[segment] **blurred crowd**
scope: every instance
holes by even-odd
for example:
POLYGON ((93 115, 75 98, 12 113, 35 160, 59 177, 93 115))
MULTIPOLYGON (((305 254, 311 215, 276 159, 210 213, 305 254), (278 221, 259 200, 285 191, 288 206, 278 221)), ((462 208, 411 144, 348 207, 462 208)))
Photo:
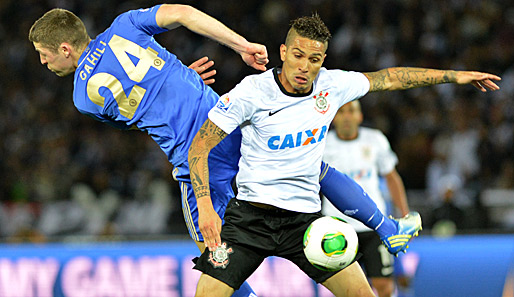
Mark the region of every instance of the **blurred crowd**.
MULTIPOLYGON (((381 129, 389 139, 400 160, 398 169, 408 190, 421 191, 430 208, 424 212, 431 216, 448 201, 458 210, 474 210, 470 221, 480 222, 471 227, 498 228, 487 219, 480 193, 489 188, 514 189, 514 4, 509 0, 440 0, 428 1, 406 0, 245 0, 200 0, 175 2, 193 5, 218 19, 251 41, 267 44, 271 67, 281 64, 277 51, 285 36, 291 19, 317 11, 333 33, 324 67, 367 72, 393 66, 405 66, 484 71, 502 76, 501 91, 485 94, 470 86, 443 85, 406 91, 369 94, 361 100, 366 125, 381 129)), ((83 19, 92 38, 102 32, 118 14, 127 10, 155 5, 157 1, 81 0, 1 0, 0 8, 0 121, 0 236, 4 241, 27 238, 39 242, 53 236, 186 234, 181 212, 178 185, 170 176, 171 166, 156 144, 144 132, 120 131, 82 115, 74 108, 72 100, 73 77, 58 78, 39 63, 39 57, 26 37, 31 24, 51 7, 70 9, 83 19)), ((206 54, 214 60, 217 73, 213 89, 221 94, 228 91, 246 75, 254 73, 230 49, 180 28, 155 37, 187 65, 206 54)))

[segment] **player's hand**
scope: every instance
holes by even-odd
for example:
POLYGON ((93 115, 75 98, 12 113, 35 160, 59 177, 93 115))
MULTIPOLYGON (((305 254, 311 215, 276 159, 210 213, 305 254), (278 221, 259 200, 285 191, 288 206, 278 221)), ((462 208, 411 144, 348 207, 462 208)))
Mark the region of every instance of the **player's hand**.
POLYGON ((267 50, 265 46, 260 44, 254 43, 250 43, 249 47, 245 51, 240 53, 243 60, 247 65, 261 71, 266 71, 265 65, 269 62, 267 50))
POLYGON ((488 88, 491 91, 495 91, 500 89, 498 85, 492 81, 500 81, 501 79, 500 77, 492 74, 472 71, 457 71, 456 76, 457 80, 457 84, 471 84, 481 91, 486 92, 488 88))
POLYGON ((205 56, 194 62, 190 65, 188 67, 196 71, 201 77, 206 85, 212 84, 216 80, 212 77, 216 74, 216 70, 211 70, 205 73, 204 72, 208 69, 212 67, 214 65, 214 61, 210 60, 207 56, 205 56))
POLYGON ((222 224, 222 220, 212 207, 212 203, 208 201, 210 203, 206 204, 205 197, 197 200, 197 204, 198 208, 199 216, 198 222, 200 230, 203 236, 205 245, 210 251, 214 251, 217 247, 221 245, 221 239, 220 235, 222 224))

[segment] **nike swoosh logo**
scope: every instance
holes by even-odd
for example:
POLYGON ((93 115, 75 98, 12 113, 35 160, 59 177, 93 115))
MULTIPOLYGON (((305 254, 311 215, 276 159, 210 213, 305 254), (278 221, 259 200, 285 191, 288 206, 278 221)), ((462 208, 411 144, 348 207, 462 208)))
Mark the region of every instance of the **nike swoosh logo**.
POLYGON ((282 109, 281 109, 274 111, 269 111, 269 116, 271 116, 275 114, 284 109, 283 107, 282 109))

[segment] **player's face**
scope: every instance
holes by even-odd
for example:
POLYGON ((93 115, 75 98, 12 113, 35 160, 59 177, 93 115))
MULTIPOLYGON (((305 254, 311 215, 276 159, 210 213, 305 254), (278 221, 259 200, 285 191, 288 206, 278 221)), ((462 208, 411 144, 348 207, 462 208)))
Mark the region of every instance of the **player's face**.
POLYGON ((363 120, 363 116, 361 110, 359 101, 355 100, 344 105, 339 109, 334 118, 332 123, 339 137, 345 140, 349 140, 354 139, 358 136, 358 129, 363 120))
POLYGON ((38 43, 33 43, 36 50, 40 56, 40 60, 41 64, 45 65, 46 63, 48 69, 53 72, 57 75, 62 77, 74 72, 76 70, 70 57, 70 53, 64 50, 60 49, 56 52, 44 47, 38 43))
POLYGON ((310 92, 312 87, 313 81, 319 72, 326 55, 325 54, 326 47, 324 43, 296 35, 289 45, 281 45, 280 52, 283 63, 282 67, 282 71, 279 76, 281 82, 287 92, 300 94, 310 92))

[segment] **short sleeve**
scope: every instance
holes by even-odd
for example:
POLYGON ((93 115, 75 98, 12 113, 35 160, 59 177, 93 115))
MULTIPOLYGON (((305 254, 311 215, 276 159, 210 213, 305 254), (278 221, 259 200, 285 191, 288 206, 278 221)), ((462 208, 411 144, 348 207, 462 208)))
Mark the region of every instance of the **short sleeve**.
POLYGON ((251 77, 247 77, 233 89, 226 94, 220 97, 215 106, 210 110, 208 115, 209 119, 226 133, 230 133, 243 123, 251 118, 256 108, 254 104, 258 99, 256 95, 257 90, 253 85, 251 77))
POLYGON ((368 93, 370 88, 370 82, 364 74, 359 72, 339 70, 328 70, 330 77, 330 81, 337 82, 336 85, 339 86, 339 93, 337 97, 340 101, 339 102, 339 106, 343 105, 354 100, 356 100, 362 97, 368 93))
POLYGON ((127 13, 130 20, 133 25, 139 29, 143 31, 149 35, 153 35, 161 33, 168 31, 166 28, 162 28, 157 25, 156 18, 156 14, 161 5, 157 5, 150 8, 146 8, 137 10, 132 10, 127 13))

